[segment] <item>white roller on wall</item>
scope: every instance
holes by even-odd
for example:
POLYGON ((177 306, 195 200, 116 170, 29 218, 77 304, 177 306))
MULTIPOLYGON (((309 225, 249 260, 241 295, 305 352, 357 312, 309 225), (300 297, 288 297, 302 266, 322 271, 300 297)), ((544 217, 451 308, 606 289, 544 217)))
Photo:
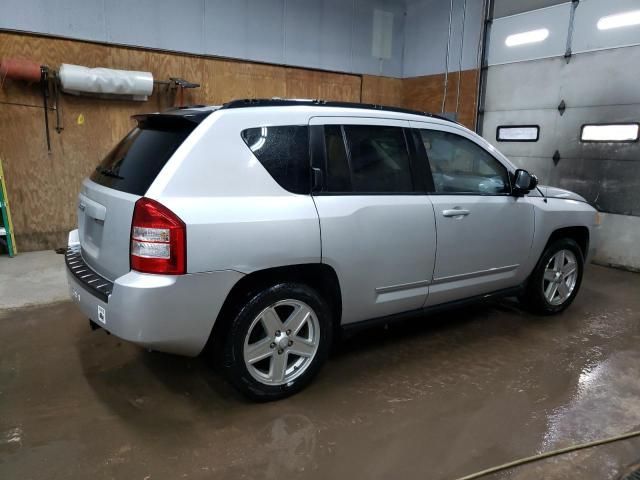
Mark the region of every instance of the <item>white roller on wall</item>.
POLYGON ((90 68, 82 66, 69 64, 62 64, 59 71, 59 76, 63 91, 75 94, 89 94, 108 95, 129 96, 136 100, 146 100, 153 90, 153 75, 149 72, 119 70, 104 68, 90 68))

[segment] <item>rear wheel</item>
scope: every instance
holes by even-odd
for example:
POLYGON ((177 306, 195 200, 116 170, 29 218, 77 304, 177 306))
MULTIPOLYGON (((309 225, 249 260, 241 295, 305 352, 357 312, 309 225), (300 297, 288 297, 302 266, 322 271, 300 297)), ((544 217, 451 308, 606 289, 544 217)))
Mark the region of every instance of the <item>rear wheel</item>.
POLYGON ((332 338, 330 311, 325 302, 316 291, 303 284, 283 283, 265 289, 251 295, 247 303, 241 307, 233 320, 224 344, 224 371, 229 381, 239 390, 253 400, 266 401, 283 398, 299 391, 307 385, 317 373, 326 359, 332 338))
POLYGON ((553 314, 561 312, 573 302, 580 286, 584 267, 584 263, 582 251, 575 241, 565 238, 556 241, 547 247, 530 278, 522 299, 527 306, 538 314, 553 314))

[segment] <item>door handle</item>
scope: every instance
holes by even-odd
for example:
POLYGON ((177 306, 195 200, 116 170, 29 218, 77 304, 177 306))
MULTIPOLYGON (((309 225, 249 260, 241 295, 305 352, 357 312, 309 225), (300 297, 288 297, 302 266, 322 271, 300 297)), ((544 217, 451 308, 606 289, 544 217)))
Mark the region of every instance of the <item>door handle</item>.
POLYGON ((459 217, 466 216, 470 214, 470 212, 471 211, 462 209, 454 208, 455 209, 443 210, 441 214, 445 217, 459 217))

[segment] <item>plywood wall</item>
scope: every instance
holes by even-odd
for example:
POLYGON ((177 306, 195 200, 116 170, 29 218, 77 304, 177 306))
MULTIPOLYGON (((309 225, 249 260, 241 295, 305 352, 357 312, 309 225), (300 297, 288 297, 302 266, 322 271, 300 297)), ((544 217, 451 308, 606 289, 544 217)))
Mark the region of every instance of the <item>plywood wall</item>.
MULTIPOLYGON (((471 129, 475 129, 476 109, 476 102, 478 83, 478 70, 465 70, 467 71, 449 73, 446 90, 446 100, 444 108, 444 112, 458 112, 458 121, 471 129)), ((403 80, 403 105, 408 108, 431 112, 441 112, 443 98, 445 94, 445 74, 408 78, 403 80)))
MULTIPOLYGON (((47 154, 41 94, 37 86, 6 80, 0 90, 0 154, 4 167, 11 204, 17 243, 21 251, 55 248, 66 244, 66 234, 76 223, 76 197, 81 182, 112 147, 133 125, 130 115, 142 112, 161 110, 174 105, 174 96, 164 87, 158 88, 147 102, 120 101, 62 95, 61 113, 64 130, 59 135, 55 130, 55 112, 50 112, 52 152, 47 154)), ((186 91, 185 102, 192 104, 219 104, 235 98, 269 97, 314 98, 393 105, 422 110, 439 111, 443 88, 442 76, 435 76, 400 79, 334 73, 206 57, 201 57, 4 32, 0 32, 0 58, 17 57, 32 59, 55 69, 62 63, 71 63, 85 66, 150 71, 157 80, 179 77, 201 84, 201 88, 186 91)), ((462 72, 461 120, 471 127, 475 116, 475 87, 471 88, 475 73, 462 72)), ((455 89, 451 88, 447 95, 447 109, 455 108, 455 89)))
MULTIPOLYGON (((52 152, 47 154, 44 127, 43 109, 24 105, 41 106, 42 99, 37 86, 6 80, 0 93, 0 157, 3 162, 11 201, 16 240, 21 251, 54 248, 65 244, 67 232, 76 224, 76 197, 81 182, 112 147, 133 125, 130 115, 141 112, 161 110, 173 105, 173 96, 163 87, 146 102, 119 101, 64 95, 61 104, 64 129, 61 134, 55 132, 55 112, 50 112, 52 152), (5 102, 18 103, 22 105, 10 105, 5 102)), ((234 98, 273 97, 323 98, 347 101, 360 101, 360 76, 305 70, 211 58, 205 58, 34 36, 0 33, 0 58, 13 57, 29 58, 57 69, 61 63, 71 63, 94 67, 98 66, 121 69, 151 71, 156 79, 179 77, 201 84, 202 88, 186 91, 186 103, 218 104, 234 98)))
MULTIPOLYGON (((397 106, 427 112, 437 113, 442 111, 442 101, 445 94, 445 74, 440 74, 400 79, 364 75, 362 78, 362 102, 397 106)), ((478 84, 477 70, 466 70, 468 71, 450 73, 447 80, 445 112, 458 112, 458 120, 470 129, 475 129, 476 107, 476 100, 478 84)))
POLYGON ((362 89, 361 102, 366 103, 394 106, 403 106, 403 84, 404 80, 395 78, 383 77, 364 75, 362 78, 362 89))

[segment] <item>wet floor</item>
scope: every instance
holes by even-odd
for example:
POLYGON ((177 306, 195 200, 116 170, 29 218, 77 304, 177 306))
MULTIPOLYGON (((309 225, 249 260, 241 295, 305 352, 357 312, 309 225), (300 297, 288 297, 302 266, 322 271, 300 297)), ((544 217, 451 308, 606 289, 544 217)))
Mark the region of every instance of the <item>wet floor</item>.
MULTIPOLYGON (((202 360, 146 352, 100 331, 90 331, 86 320, 70 302, 34 309, 0 313, 0 479, 71 479, 285 478, 450 479, 536 453, 640 429, 640 275, 593 266, 588 269, 581 293, 572 307, 561 316, 542 318, 526 314, 511 300, 363 332, 343 342, 311 387, 295 397, 271 404, 252 404, 237 396, 202 360)), ((614 479, 622 467, 640 459, 640 439, 633 439, 536 463, 487 478, 534 479, 614 479)))

